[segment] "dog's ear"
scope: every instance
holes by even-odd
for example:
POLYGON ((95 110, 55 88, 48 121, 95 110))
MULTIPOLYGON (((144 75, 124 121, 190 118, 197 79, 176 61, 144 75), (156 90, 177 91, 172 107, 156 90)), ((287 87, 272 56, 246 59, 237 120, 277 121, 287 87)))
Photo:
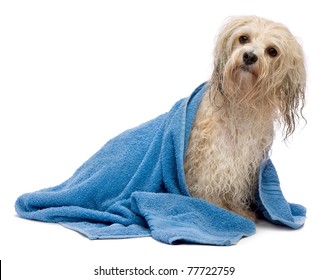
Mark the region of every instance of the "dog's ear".
POLYGON ((223 80, 223 74, 225 66, 231 55, 233 46, 233 41, 232 39, 236 29, 240 28, 240 26, 245 25, 249 20, 250 22, 250 17, 231 17, 226 20, 224 24, 219 31, 219 33, 216 39, 216 42, 214 50, 214 67, 211 79, 211 85, 215 90, 219 90, 223 94, 222 84, 223 80))
POLYGON ((216 39, 216 43, 214 51, 214 68, 221 69, 225 65, 229 58, 232 51, 233 45, 233 36, 238 28, 245 25, 249 23, 254 18, 248 17, 228 17, 220 29, 218 35, 216 39))
POLYGON ((280 111, 282 119, 284 126, 284 131, 285 139, 287 138, 294 132, 296 125, 300 118, 304 118, 302 112, 304 106, 305 100, 306 77, 306 73, 303 56, 302 49, 298 44, 293 49, 292 55, 288 56, 288 65, 283 66, 288 68, 283 82, 280 89, 280 111))

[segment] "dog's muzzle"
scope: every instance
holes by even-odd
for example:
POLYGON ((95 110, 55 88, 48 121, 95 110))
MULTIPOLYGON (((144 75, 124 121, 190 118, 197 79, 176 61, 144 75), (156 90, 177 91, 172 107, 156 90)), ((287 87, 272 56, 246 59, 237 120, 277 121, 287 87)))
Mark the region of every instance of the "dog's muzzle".
POLYGON ((243 61, 245 64, 245 65, 249 66, 253 64, 255 64, 258 59, 257 55, 256 55, 252 52, 245 52, 243 55, 243 61))

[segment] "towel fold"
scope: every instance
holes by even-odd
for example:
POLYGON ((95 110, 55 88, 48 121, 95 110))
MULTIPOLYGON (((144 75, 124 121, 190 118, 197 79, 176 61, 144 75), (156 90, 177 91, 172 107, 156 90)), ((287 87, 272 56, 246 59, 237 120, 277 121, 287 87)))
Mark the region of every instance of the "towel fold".
MULTIPOLYGON (((184 159, 188 139, 198 106, 208 84, 203 83, 188 97, 177 102, 170 111, 135 128, 126 131, 110 140, 75 172, 73 176, 60 185, 20 196, 15 203, 17 214, 23 218, 48 222, 57 222, 68 228, 79 232, 91 239, 123 238, 151 236, 155 239, 169 244, 190 243, 221 245, 235 245, 241 238, 255 233, 255 223, 203 200, 190 197, 187 188, 184 175, 184 159)), ((299 228, 304 224, 306 209, 300 205, 288 203, 282 195, 277 173, 270 159, 266 159, 262 164, 260 169, 257 202, 262 216, 273 223, 285 225, 292 228, 299 228)))

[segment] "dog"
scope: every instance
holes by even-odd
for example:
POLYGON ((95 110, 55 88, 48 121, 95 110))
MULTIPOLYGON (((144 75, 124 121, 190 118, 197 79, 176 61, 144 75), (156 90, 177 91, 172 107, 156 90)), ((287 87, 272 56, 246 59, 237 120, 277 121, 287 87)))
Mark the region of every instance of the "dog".
POLYGON ((231 17, 223 26, 218 36, 214 54, 214 68, 207 89, 203 96, 192 127, 184 162, 185 177, 189 192, 194 197, 201 198, 253 221, 257 219, 256 214, 255 196, 258 186, 258 175, 260 164, 269 156, 276 129, 281 127, 285 141, 292 134, 300 119, 304 119, 302 112, 305 100, 306 74, 303 51, 299 42, 284 25, 257 16, 231 17))

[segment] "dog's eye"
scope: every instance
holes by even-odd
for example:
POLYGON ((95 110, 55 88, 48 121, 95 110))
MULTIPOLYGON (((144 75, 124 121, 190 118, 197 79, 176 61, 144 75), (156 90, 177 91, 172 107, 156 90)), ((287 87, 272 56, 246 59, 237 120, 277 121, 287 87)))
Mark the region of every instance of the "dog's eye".
POLYGON ((249 40, 248 36, 244 35, 243 35, 239 37, 239 42, 242 44, 244 44, 248 42, 249 40))
POLYGON ((276 57, 278 53, 276 49, 274 48, 269 48, 268 47, 267 52, 271 57, 276 57))

